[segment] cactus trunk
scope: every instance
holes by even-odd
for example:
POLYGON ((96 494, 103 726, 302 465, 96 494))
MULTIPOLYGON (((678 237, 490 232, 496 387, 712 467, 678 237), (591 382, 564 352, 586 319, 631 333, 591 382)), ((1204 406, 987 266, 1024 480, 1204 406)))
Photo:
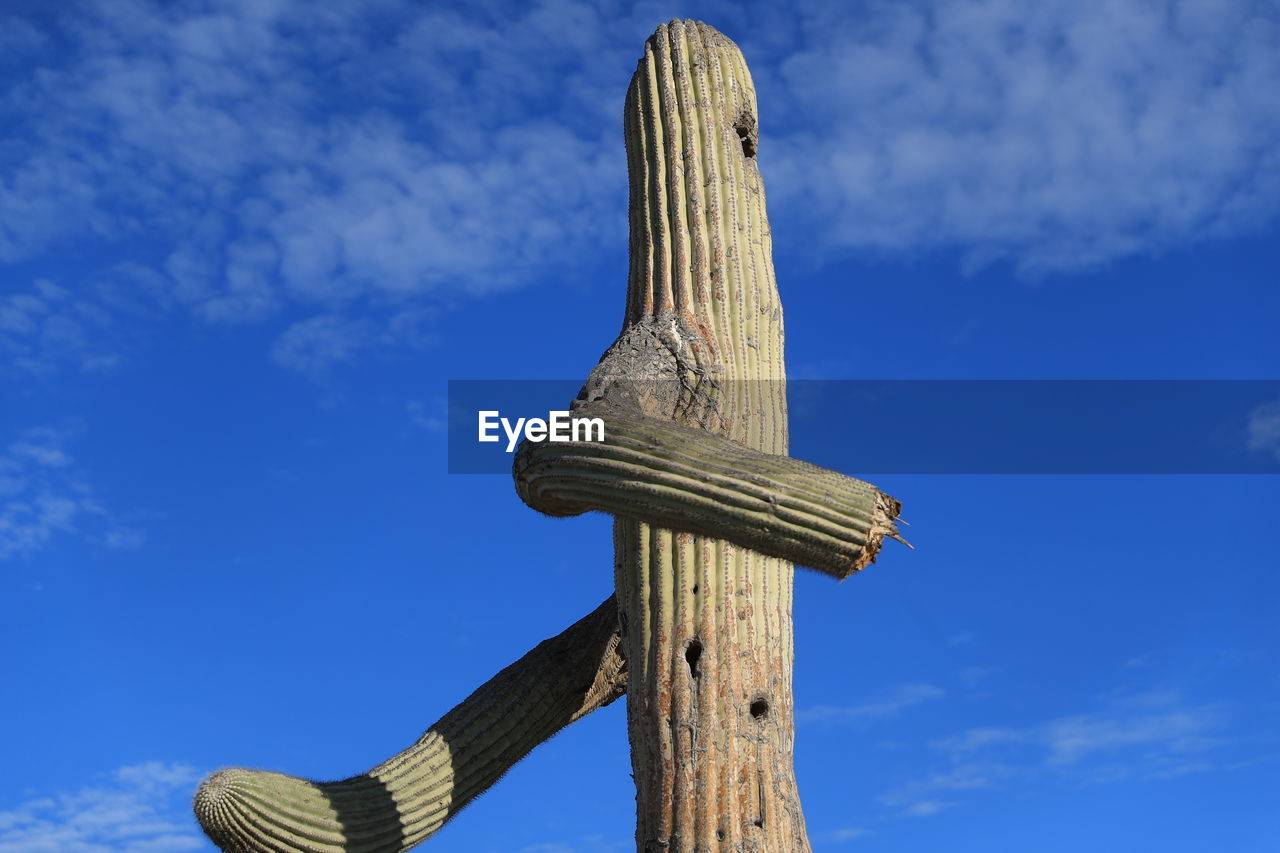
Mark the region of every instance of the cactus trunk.
MULTIPOLYGON (((795 853, 810 850, 793 770, 792 631, 792 564, 719 539, 619 517, 615 522, 616 586, 626 656, 629 662, 628 721, 637 791, 637 850, 646 851, 750 850, 795 853)), ((675 377, 690 390, 681 404, 666 412, 653 405, 645 414, 701 425, 759 452, 781 455, 788 453, 782 313, 774 276, 762 179, 756 162, 757 108, 754 89, 743 55, 729 39, 703 23, 671 21, 650 37, 626 98, 624 126, 630 179, 631 263, 623 338, 632 330, 653 330, 674 361, 675 377)))

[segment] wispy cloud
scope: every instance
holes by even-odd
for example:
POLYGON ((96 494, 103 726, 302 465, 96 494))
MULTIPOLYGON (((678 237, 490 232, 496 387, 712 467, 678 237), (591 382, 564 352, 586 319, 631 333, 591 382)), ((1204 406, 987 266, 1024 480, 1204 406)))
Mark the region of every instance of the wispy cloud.
POLYGON ((448 403, 446 398, 436 394, 427 400, 414 400, 409 402, 406 407, 410 419, 415 426, 426 431, 436 433, 444 432, 448 427, 448 403))
POLYGON ((1260 406, 1251 413, 1248 429, 1249 449, 1257 451, 1273 453, 1280 460, 1280 401, 1270 403, 1260 406))
POLYGON ((590 835, 575 841, 557 841, 537 843, 520 847, 517 853, 620 853, 634 846, 634 842, 630 841, 615 840, 611 841, 600 835, 590 835))
POLYGON ((869 836, 871 831, 861 827, 845 827, 814 834, 814 841, 820 844, 829 845, 842 844, 869 836))
POLYGON ((358 354, 368 352, 382 352, 399 347, 421 347, 430 342, 434 336, 430 330, 434 312, 419 309, 400 311, 383 318, 380 322, 333 313, 313 317, 290 324, 279 336, 270 350, 270 356, 277 364, 318 379, 327 375, 333 368, 358 354))
POLYGON ((1280 207, 1280 106, 1269 94, 1280 86, 1280 18, 1257 3, 1183 0, 1167 3, 1061 0, 1029 6, 1016 0, 923 3, 817 7, 803 17, 804 45, 780 62, 771 112, 778 112, 776 140, 774 195, 801 201, 834 241, 867 250, 960 249, 972 265, 1007 257, 1029 273, 1071 269, 1198 240, 1243 233, 1273 221, 1280 207))
POLYGON ((956 736, 938 741, 935 746, 955 758, 965 758, 997 750, 1018 748, 1035 763, 1052 768, 1064 768, 1082 763, 1085 759, 1110 758, 1132 751, 1141 752, 1141 764, 1131 764, 1133 771, 1140 775, 1150 773, 1223 743, 1214 733, 1225 725, 1224 713, 1220 708, 1210 705, 1189 705, 1177 693, 1159 691, 1135 695, 1111 704, 1106 710, 1060 717, 1031 726, 972 728, 956 736))
POLYGON ((0 853, 177 853, 208 848, 189 812, 189 795, 201 775, 186 765, 157 762, 122 767, 103 782, 71 792, 32 799, 0 814, 0 853))
MULTIPOLYGON (((184 307, 211 323, 258 321, 309 310, 317 317, 289 327, 276 353, 278 362, 308 370, 362 350, 347 327, 334 347, 335 312, 360 313, 389 329, 414 302, 434 293, 491 291, 520 285, 548 268, 564 273, 602 237, 624 240, 623 156, 615 125, 581 120, 601 109, 603 92, 626 84, 592 72, 593 64, 636 50, 636 39, 620 37, 607 49, 612 23, 592 7, 551 3, 513 10, 428 11, 400 2, 329 6, 323 16, 292 2, 223 4, 217 10, 122 0, 90 4, 24 27, 38 60, 5 80, 13 140, 0 163, 0 262, 37 262, 70 243, 140 263, 156 281, 138 285, 156 307, 184 307), (64 49, 42 54, 40 44, 55 36, 64 49)), ((9 330, 22 349, 35 349, 44 305, 9 330)))
POLYGON ((965 687, 971 689, 975 688, 987 681, 994 675, 999 672, 999 668, 994 666, 972 665, 957 670, 954 674, 958 681, 965 687))
POLYGON ((900 817, 929 817, 954 806, 955 802, 933 799, 927 799, 914 802, 904 807, 900 813, 900 817))
POLYGON ((1027 725, 974 727, 932 743, 932 748, 945 759, 945 765, 888 791, 877 800, 896 817, 927 817, 957 804, 956 794, 1000 787, 1016 781, 1023 785, 1062 779, 1075 784, 1103 784, 1124 781, 1148 781, 1213 770, 1229 771, 1246 765, 1226 751, 1233 742, 1228 735, 1228 719, 1224 709, 1215 705, 1191 703, 1174 691, 1148 691, 1113 699, 1094 711, 1058 717, 1027 725))
POLYGON ((894 716, 909 708, 943 697, 946 693, 941 688, 927 684, 905 684, 891 689, 868 701, 845 706, 819 705, 797 710, 795 716, 798 724, 823 721, 863 723, 894 716))
POLYGON ((142 534, 105 507, 66 447, 73 430, 46 428, 26 429, 0 451, 0 561, 33 553, 61 534, 78 534, 109 548, 134 547, 141 543, 142 534))
POLYGON ((271 356, 279 364, 305 373, 322 373, 336 363, 345 360, 358 350, 368 345, 372 333, 367 323, 330 315, 317 317, 296 323, 287 328, 272 347, 271 356))
POLYGON ((40 277, 24 287, 16 287, 0 299, 0 378, 14 368, 26 373, 44 374, 63 366, 70 366, 87 371, 107 370, 115 366, 129 346, 128 333, 116 320, 126 309, 105 290, 110 283, 104 279, 75 291, 40 277))
MULTIPOLYGON (((602 260, 600 245, 625 246, 625 165, 618 124, 621 96, 645 35, 669 13, 663 5, 549 0, 439 10, 400 0, 325 5, 323 14, 297 0, 195 4, 100 0, 1 21, 9 63, 0 69, 7 143, 0 155, 0 262, 39 269, 72 248, 98 271, 79 282, 49 275, 0 307, 0 345, 20 367, 107 366, 127 354, 128 312, 182 312, 211 323, 270 323, 282 331, 276 362, 308 372, 371 351, 371 340, 402 342, 396 319, 428 305, 572 274, 602 260)), ((787 8, 712 3, 701 14, 741 41, 757 77, 765 136, 762 153, 776 216, 793 221, 818 243, 876 252, 958 248, 972 265, 1006 256, 1028 271, 1056 271, 1245 231, 1273 220, 1280 202, 1280 110, 1269 93, 1280 87, 1279 23, 1254 2, 1052 2, 1031 7, 1011 0, 854 5, 814 1, 787 8)))
POLYGON ((997 763, 970 761, 963 764, 930 773, 920 778, 896 787, 877 798, 877 802, 888 810, 887 818, 911 818, 931 816, 956 805, 956 801, 942 797, 992 787, 1013 772, 1011 768, 997 763))

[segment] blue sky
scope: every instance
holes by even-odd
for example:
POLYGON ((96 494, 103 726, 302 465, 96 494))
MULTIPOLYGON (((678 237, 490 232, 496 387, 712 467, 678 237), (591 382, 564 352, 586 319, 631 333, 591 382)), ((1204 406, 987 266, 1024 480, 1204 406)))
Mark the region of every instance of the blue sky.
MULTIPOLYGON (((671 16, 703 18, 743 47, 759 90, 765 175, 793 377, 897 379, 1277 379, 1280 238, 1280 16, 1266 3, 1071 2, 827 3, 457 4, 267 0, 240 3, 8 3, 0 14, 0 684, 0 853, 211 850, 189 817, 188 798, 201 774, 235 763, 330 779, 361 771, 401 748, 496 670, 597 605, 612 585, 608 518, 538 518, 501 476, 448 476, 443 433, 447 379, 582 377, 618 331, 627 268, 621 99, 646 35, 671 16)), ((810 832, 818 851, 1280 850, 1280 693, 1275 530, 1280 481, 1268 476, 875 476, 878 485, 903 500, 916 552, 890 546, 875 566, 841 585, 804 570, 797 575, 796 764, 810 832)), ((621 702, 557 735, 425 846, 424 850, 595 853, 630 849, 633 803, 621 702)), ((1258 410, 1246 437, 1253 452, 1280 453, 1280 404, 1258 410)))

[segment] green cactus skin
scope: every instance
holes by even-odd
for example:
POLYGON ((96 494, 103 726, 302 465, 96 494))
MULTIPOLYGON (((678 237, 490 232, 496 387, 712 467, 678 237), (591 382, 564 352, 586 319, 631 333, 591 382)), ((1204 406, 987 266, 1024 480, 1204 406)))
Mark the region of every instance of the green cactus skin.
POLYGON ((316 782, 272 772, 235 768, 218 771, 202 783, 193 803, 198 821, 215 844, 229 853, 399 853, 428 838, 476 796, 494 784, 505 771, 563 727, 620 696, 625 690, 625 663, 619 647, 616 602, 612 596, 596 610, 554 638, 545 641, 491 679, 429 729, 417 743, 364 774, 336 782, 316 782))
POLYGON ((577 411, 580 416, 599 416, 605 425, 603 442, 523 443, 514 466, 518 494, 531 507, 551 516, 569 516, 595 510, 680 531, 728 540, 736 545, 817 569, 841 580, 872 562, 884 536, 899 537, 893 521, 901 505, 870 484, 788 457, 757 452, 744 445, 699 429, 619 409, 586 407, 577 411))

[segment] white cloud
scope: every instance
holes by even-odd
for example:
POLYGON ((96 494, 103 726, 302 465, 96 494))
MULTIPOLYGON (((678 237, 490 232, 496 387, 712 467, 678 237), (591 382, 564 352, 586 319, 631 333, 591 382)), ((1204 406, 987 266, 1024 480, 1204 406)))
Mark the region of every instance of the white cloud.
POLYGON ((32 553, 47 545, 56 535, 79 534, 109 548, 138 547, 143 535, 103 506, 94 490, 65 449, 72 429, 37 428, 23 431, 0 452, 0 561, 32 553))
POLYGON ((600 835, 590 835, 573 842, 558 841, 537 843, 520 847, 517 853, 620 853, 633 847, 635 842, 627 841, 611 841, 600 835))
POLYGON ((271 352, 272 358, 284 366, 303 372, 315 373, 322 372, 367 344, 370 331, 364 323, 348 320, 342 317, 330 315, 312 318, 292 325, 278 339, 271 352))
POLYGON ((946 765, 893 788, 876 799, 895 817, 925 817, 956 805, 955 794, 995 788, 1015 782, 1024 786, 1064 780, 1078 785, 1168 779, 1197 772, 1234 770, 1250 765, 1227 753, 1233 741, 1224 735, 1228 722, 1223 709, 1212 705, 1188 703, 1184 697, 1173 691, 1151 691, 1114 698, 1097 711, 1069 715, 1024 725, 974 727, 930 744, 946 758, 946 765))
MULTIPOLYGON (((209 322, 263 321, 288 309, 373 316, 384 326, 433 294, 474 293, 514 287, 549 269, 565 275, 604 238, 625 241, 624 157, 615 122, 581 121, 583 109, 595 114, 603 92, 626 84, 599 77, 594 62, 637 50, 634 37, 604 43, 608 22, 588 6, 547 2, 510 14, 421 12, 409 3, 331 4, 323 16, 299 3, 224 4, 217 12, 129 0, 94 4, 58 30, 71 49, 45 58, 38 72, 12 79, 7 93, 18 131, 0 163, 0 262, 38 262, 73 242, 144 262, 156 281, 145 289, 149 301, 166 308, 184 305, 209 322)), ((0 315, 20 358, 37 348, 37 320, 48 326, 50 311, 16 304, 0 315)), ((101 331, 63 321, 63 348, 79 349, 101 331)), ((306 368, 359 351, 348 347, 283 361, 306 368)))
POLYGON ((974 665, 961 668, 955 674, 956 678, 967 688, 972 689, 987 681, 995 674, 999 672, 999 668, 992 666, 974 665))
MULTIPOLYGON (((128 346, 123 329, 115 321, 104 279, 75 292, 46 279, 36 279, 25 287, 16 287, 0 299, 0 376, 15 369, 25 373, 44 374, 64 364, 88 371, 108 369, 114 366, 128 346)), ((127 275, 123 269, 110 271, 117 277, 127 275)))
POLYGON ((954 806, 954 802, 931 799, 927 799, 908 804, 900 813, 900 817, 928 817, 954 806))
POLYGON ((1013 747, 1029 751, 1031 760, 1043 766, 1061 769, 1083 763, 1085 759, 1133 758, 1137 763, 1132 766, 1139 775, 1153 772, 1191 753, 1201 753, 1223 743, 1214 733, 1225 725, 1224 713, 1219 708, 1208 705, 1188 705, 1179 694, 1166 691, 1155 691, 1130 696, 1114 702, 1102 711, 1060 717, 1030 726, 978 727, 936 742, 935 746, 954 758, 967 760, 975 756, 1013 747), (1142 753, 1140 757, 1129 755, 1134 751, 1142 753))
POLYGON ((938 795, 943 793, 970 792, 991 787, 1013 774, 1012 768, 998 763, 969 761, 940 771, 935 771, 915 780, 896 787, 877 798, 877 802, 890 811, 889 817, 927 817, 956 805, 954 801, 941 799, 938 795))
POLYGON ((31 799, 10 810, 0 811, 0 853, 171 853, 209 849, 190 813, 189 796, 201 774, 184 765, 158 762, 150 762, 121 768, 104 782, 67 793, 31 799))
MULTIPOLYGON (((441 11, 398 0, 326 4, 323 14, 295 0, 201 4, 100 0, 64 17, 5 21, 6 45, 25 60, 0 69, 8 143, 0 153, 0 262, 40 266, 71 247, 101 270, 85 282, 59 281, 62 297, 32 290, 0 305, 0 346, 22 368, 109 366, 130 353, 125 312, 145 311, 152 322, 178 308, 212 323, 269 322, 285 329, 314 317, 337 316, 385 330, 402 311, 587 270, 602 259, 600 245, 625 246, 625 167, 618 119, 623 92, 646 35, 669 13, 662 5, 562 0, 441 11)), ((1268 94, 1280 86, 1277 23, 1246 2, 1053 2, 1031 6, 1011 0, 932 1, 909 4, 803 3, 785 10, 762 4, 746 17, 731 3, 702 12, 742 42, 760 85, 772 211, 821 244, 877 252, 955 248, 972 264, 1007 257, 1028 271, 1062 270, 1248 230, 1272 221, 1280 201, 1280 108, 1268 94)), ((331 361, 368 351, 349 345, 316 357, 331 361)))
POLYGON ((334 313, 316 316, 289 325, 278 337, 270 349, 270 357, 281 366, 320 379, 334 368, 360 353, 371 352, 384 352, 396 347, 421 347, 434 340, 435 311, 410 309, 381 317, 377 321, 334 313))
POLYGON ((1249 448, 1253 450, 1272 453, 1280 460, 1280 400, 1260 406, 1251 413, 1248 429, 1249 448))
POLYGON ((820 705, 796 711, 795 717, 798 724, 823 721, 866 722, 893 716, 911 707, 943 697, 946 693, 940 688, 927 684, 905 684, 884 692, 875 699, 858 704, 842 706, 820 705))
POLYGON ((978 727, 967 730, 959 735, 938 741, 935 745, 947 752, 957 755, 971 754, 990 747, 1010 743, 1026 742, 1029 738, 1027 733, 1018 729, 1006 727, 978 727))
POLYGON ((446 431, 448 426, 448 402, 443 396, 432 396, 428 401, 418 400, 410 401, 406 407, 411 420, 414 425, 429 432, 438 433, 446 431))
POLYGON ((1188 708, 1115 718, 1098 715, 1080 715, 1059 719, 1046 724, 1038 732, 1041 742, 1048 749, 1047 763, 1057 766, 1075 764, 1088 757, 1135 747, 1154 748, 1168 755, 1202 751, 1216 742, 1207 734, 1221 725, 1221 714, 1210 708, 1188 708))
POLYGON ((840 844, 866 837, 871 834, 869 830, 859 827, 846 827, 827 831, 817 835, 814 840, 822 844, 840 844))
POLYGON ((1270 94, 1280 87, 1280 20, 1257 4, 1238 0, 1176 0, 1168 3, 1062 0, 1030 5, 1014 0, 930 0, 921 3, 823 7, 804 17, 807 45, 784 59, 776 76, 768 75, 775 104, 762 106, 764 130, 777 143, 762 152, 775 196, 798 210, 808 206, 834 242, 868 250, 960 249, 972 265, 1007 257, 1029 272, 1066 270, 1209 238, 1245 233, 1273 221, 1280 206, 1280 106, 1270 94))

